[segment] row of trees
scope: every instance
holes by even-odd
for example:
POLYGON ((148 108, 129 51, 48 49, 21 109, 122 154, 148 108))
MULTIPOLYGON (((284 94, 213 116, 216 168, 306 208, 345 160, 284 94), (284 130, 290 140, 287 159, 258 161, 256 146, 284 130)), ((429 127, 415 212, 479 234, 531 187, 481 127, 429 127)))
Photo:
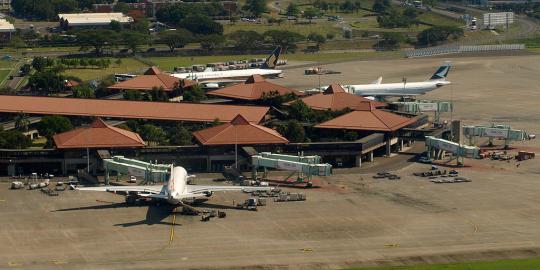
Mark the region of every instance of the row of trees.
POLYGON ((418 10, 410 7, 402 10, 395 8, 390 8, 385 10, 385 12, 377 17, 377 21, 380 27, 385 28, 407 28, 414 24, 420 24, 417 18, 420 14, 418 10))
POLYGON ((356 12, 363 8, 363 5, 361 0, 354 0, 356 1, 348 0, 339 3, 337 2, 331 2, 323 0, 317 0, 313 2, 313 6, 319 9, 326 11, 343 12, 347 13, 356 12))

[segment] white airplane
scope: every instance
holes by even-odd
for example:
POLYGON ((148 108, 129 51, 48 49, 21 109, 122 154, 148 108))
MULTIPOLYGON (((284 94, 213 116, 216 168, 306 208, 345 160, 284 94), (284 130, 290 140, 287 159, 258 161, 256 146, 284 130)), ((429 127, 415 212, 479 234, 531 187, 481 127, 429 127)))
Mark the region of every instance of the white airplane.
POLYGON ((192 185, 187 184, 188 180, 194 176, 188 175, 186 170, 182 167, 179 166, 175 167, 171 166, 171 175, 169 180, 165 185, 145 186, 110 186, 77 188, 77 190, 86 191, 103 191, 116 193, 117 192, 126 193, 126 203, 129 199, 131 194, 136 194, 137 197, 144 198, 148 198, 165 201, 173 205, 181 205, 188 201, 212 196, 213 192, 228 191, 242 191, 271 190, 274 188, 268 187, 257 187, 235 186, 214 186, 192 185))
POLYGON ((203 83, 208 88, 218 88, 220 83, 228 83, 241 82, 251 76, 256 74, 268 78, 273 78, 282 76, 282 70, 275 69, 282 49, 281 47, 277 47, 267 58, 261 68, 256 68, 235 70, 215 71, 210 67, 206 68, 203 72, 196 72, 174 73, 170 75, 178 78, 194 80, 203 83))
MULTIPOLYGON (((450 62, 446 62, 441 66, 439 67, 429 80, 421 82, 407 82, 405 78, 402 83, 394 83, 382 84, 382 77, 379 78, 371 84, 359 85, 343 85, 343 88, 347 90, 349 93, 353 93, 356 95, 367 97, 407 97, 421 95, 443 86, 451 84, 447 79, 450 68, 450 62)), ((307 91, 315 91, 320 91, 320 89, 315 89, 307 91)), ((323 86, 323 90, 327 88, 323 86)))

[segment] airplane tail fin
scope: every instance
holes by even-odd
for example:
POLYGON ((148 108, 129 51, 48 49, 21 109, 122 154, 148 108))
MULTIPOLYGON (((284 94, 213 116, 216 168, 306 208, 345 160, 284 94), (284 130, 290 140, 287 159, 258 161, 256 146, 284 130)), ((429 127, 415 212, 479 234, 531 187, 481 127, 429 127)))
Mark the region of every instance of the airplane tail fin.
POLYGON ((277 46, 267 58, 263 65, 262 66, 263 69, 274 69, 277 65, 278 60, 282 50, 281 46, 277 46))
POLYGON ((446 80, 451 66, 451 62, 447 61, 436 70, 436 71, 429 80, 446 80))

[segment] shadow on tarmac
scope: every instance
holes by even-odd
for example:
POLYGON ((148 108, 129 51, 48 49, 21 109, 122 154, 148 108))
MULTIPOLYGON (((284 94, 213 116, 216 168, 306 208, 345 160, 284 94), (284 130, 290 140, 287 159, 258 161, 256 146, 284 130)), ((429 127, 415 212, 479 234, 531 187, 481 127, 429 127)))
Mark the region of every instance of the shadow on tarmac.
MULTIPOLYGON (((148 206, 148 208, 145 219, 139 221, 133 222, 115 224, 114 226, 130 227, 134 226, 143 225, 169 225, 182 226, 179 224, 175 224, 168 222, 162 221, 170 216, 173 211, 177 206, 166 204, 160 204, 159 206, 154 203, 143 203, 136 206, 148 206)), ((75 211, 86 210, 114 209, 116 208, 129 207, 134 207, 125 203, 112 203, 108 204, 100 205, 95 205, 83 207, 61 209, 50 211, 53 212, 75 211)))

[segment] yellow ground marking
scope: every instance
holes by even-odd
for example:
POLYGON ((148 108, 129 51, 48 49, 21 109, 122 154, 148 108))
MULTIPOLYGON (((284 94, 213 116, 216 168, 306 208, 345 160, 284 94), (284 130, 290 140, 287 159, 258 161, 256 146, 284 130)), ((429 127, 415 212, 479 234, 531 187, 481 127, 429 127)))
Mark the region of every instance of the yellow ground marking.
POLYGON ((383 245, 387 248, 395 248, 400 247, 400 244, 394 243, 391 243, 383 245))
POLYGON ((174 239, 174 231, 176 223, 176 207, 172 212, 172 220, 170 233, 169 246, 171 245, 174 239))
POLYGON ((16 267, 21 266, 23 265, 21 263, 13 262, 9 261, 11 262, 8 262, 8 266, 12 267, 16 267))
POLYGON ((51 263, 58 264, 67 264, 67 261, 62 259, 53 259, 49 261, 53 262, 51 263))

